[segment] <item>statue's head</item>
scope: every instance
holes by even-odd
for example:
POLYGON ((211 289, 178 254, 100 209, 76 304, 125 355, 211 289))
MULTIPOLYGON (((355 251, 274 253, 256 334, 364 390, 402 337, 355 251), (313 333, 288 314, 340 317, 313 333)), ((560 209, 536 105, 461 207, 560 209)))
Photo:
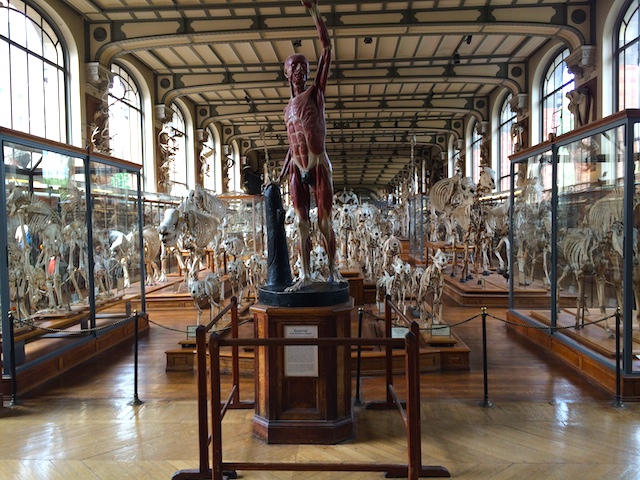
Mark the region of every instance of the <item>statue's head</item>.
POLYGON ((284 73, 286 78, 291 81, 295 83, 301 82, 305 82, 308 78, 309 74, 309 63, 305 56, 301 54, 291 54, 286 60, 284 64, 284 73), (300 76, 301 74, 301 78, 292 78, 297 72, 300 76))

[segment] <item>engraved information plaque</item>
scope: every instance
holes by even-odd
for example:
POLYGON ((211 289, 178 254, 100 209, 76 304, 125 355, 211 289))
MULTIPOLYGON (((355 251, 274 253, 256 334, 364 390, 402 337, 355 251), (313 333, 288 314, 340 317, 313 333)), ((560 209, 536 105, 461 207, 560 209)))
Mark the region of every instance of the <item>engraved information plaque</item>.
MULTIPOLYGON (((296 377, 318 377, 318 345, 296 345, 294 346, 285 346, 285 376, 296 377)), ((318 329, 317 325, 288 325, 284 327, 284 334, 285 338, 318 338, 318 329)))

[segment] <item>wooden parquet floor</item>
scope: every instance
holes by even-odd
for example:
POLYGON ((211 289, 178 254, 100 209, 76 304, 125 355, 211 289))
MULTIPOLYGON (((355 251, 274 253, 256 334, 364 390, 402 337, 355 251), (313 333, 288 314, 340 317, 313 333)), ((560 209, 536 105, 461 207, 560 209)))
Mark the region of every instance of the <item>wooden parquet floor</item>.
MULTIPOLYGON (((571 370, 508 331, 502 321, 488 320, 488 395, 494 406, 489 408, 477 406, 484 396, 480 319, 455 327, 459 336, 471 349, 471 371, 422 374, 421 380, 423 464, 446 466, 452 478, 492 480, 640 479, 640 405, 632 403, 622 408, 611 406, 612 397, 575 374, 571 370)), ((135 394, 132 343, 121 345, 18 399, 22 404, 0 408, 0 479, 68 480, 81 479, 169 479, 178 470, 198 468, 195 374, 165 371, 165 350, 175 347, 186 325, 194 322, 195 312, 182 310, 150 311, 151 320, 174 330, 154 326, 140 339, 138 395, 143 404, 130 406, 135 394)), ((406 461, 406 439, 398 411, 372 411, 356 408, 355 439, 336 446, 267 445, 251 437, 252 410, 229 411, 223 423, 224 458, 228 461, 302 461, 402 463, 406 461)), ((238 471, 242 479, 333 479, 366 480, 385 477, 383 473, 267 472, 238 471)), ((384 380, 378 377, 362 378, 361 397, 364 402, 384 398, 384 380)), ((447 305, 444 310, 450 324, 478 314, 478 310, 447 305)), ((253 395, 252 378, 242 379, 243 397, 253 395)), ((504 310, 490 309, 489 314, 504 319, 504 310)))

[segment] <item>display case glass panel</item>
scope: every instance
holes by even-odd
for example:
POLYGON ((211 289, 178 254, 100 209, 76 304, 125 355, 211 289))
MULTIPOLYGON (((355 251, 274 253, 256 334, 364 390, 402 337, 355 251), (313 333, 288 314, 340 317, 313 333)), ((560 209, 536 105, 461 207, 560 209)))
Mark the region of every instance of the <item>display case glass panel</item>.
POLYGON ((514 270, 513 281, 514 289, 550 289, 550 274, 551 206, 552 178, 552 156, 550 150, 544 150, 533 154, 517 164, 514 192, 512 223, 513 238, 511 242, 511 248, 514 258, 511 264, 514 270))
POLYGON ((92 217, 94 273, 96 300, 99 305, 109 304, 112 311, 117 303, 121 309, 126 309, 126 305, 121 300, 132 295, 138 296, 143 282, 143 269, 141 269, 140 228, 141 221, 138 208, 137 174, 119 166, 94 161, 90 163, 92 210, 92 217))
POLYGON ((640 373, 640 274, 638 252, 638 224, 640 220, 639 131, 640 112, 629 109, 512 157, 514 182, 513 195, 514 208, 511 232, 513 262, 512 268, 510 309, 527 320, 548 324, 554 335, 562 335, 609 366, 615 356, 616 311, 619 307, 623 371, 629 375, 640 373), (518 300, 524 289, 543 284, 549 293, 547 300, 522 309, 523 302, 518 300))
MULTIPOLYGON (((558 273, 557 288, 559 292, 567 292, 575 297, 575 304, 563 309, 560 314, 568 313, 579 325, 613 314, 616 307, 623 307, 623 295, 622 272, 624 253, 622 249, 624 230, 624 192, 625 188, 624 167, 625 158, 624 133, 626 125, 623 125, 558 146, 557 157, 558 165, 557 188, 558 192, 557 221, 557 243, 558 273)), ((613 323, 605 321, 598 325, 608 330, 613 323)))
POLYGON ((72 305, 86 299, 87 277, 86 246, 88 240, 86 225, 86 207, 82 181, 78 184, 76 176, 77 171, 83 177, 83 159, 69 155, 12 142, 5 142, 3 148, 5 168, 6 215, 9 282, 11 305, 17 320, 45 312, 52 313, 62 310, 71 311, 72 305))
MULTIPOLYGON (((142 280, 142 245, 140 205, 140 166, 109 157, 90 154, 85 150, 0 128, 0 142, 3 159, 2 169, 3 205, 0 209, 0 220, 7 228, 0 232, 0 248, 9 252, 0 266, 0 301, 2 305, 2 346, 4 354, 5 371, 15 372, 15 365, 29 364, 32 360, 30 352, 38 349, 27 349, 24 345, 38 340, 47 333, 54 332, 65 341, 80 341, 88 335, 100 336, 102 332, 124 321, 133 321, 131 304, 140 305, 139 312, 144 313, 144 286, 142 280), (114 255, 115 247, 109 238, 114 230, 123 231, 118 248, 126 243, 127 254, 114 255), (113 281, 108 288, 100 288, 98 272, 103 265, 109 265, 108 274, 113 281), (122 272, 127 268, 127 280, 122 272)), ((51 346, 43 357, 57 356, 57 350, 51 346)), ((70 344, 59 343, 66 348, 70 348, 70 344)))
POLYGON ((266 243, 265 239, 266 231, 264 220, 264 204, 262 196, 252 195, 239 195, 220 195, 217 197, 227 203, 226 215, 223 221, 222 229, 224 238, 231 238, 233 237, 241 239, 243 243, 243 253, 242 255, 244 260, 254 254, 266 256, 266 243))

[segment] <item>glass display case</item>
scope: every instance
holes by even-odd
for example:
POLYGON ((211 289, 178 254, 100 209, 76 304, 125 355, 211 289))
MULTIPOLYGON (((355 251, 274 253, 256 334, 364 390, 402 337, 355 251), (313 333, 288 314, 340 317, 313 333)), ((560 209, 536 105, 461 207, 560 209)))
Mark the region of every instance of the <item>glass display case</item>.
MULTIPOLYGON (((17 364, 26 362, 24 344, 36 340, 46 333, 63 331, 69 328, 83 328, 97 337, 104 322, 121 321, 131 316, 131 302, 144 307, 144 292, 142 248, 142 215, 140 191, 140 167, 126 162, 0 128, 0 139, 3 158, 2 179, 4 208, 0 208, 0 219, 7 228, 0 234, 0 248, 8 253, 5 262, 0 262, 2 318, 2 352, 15 352, 17 364), (15 344, 4 334, 13 327, 14 323, 15 344)), ((5 368, 8 357, 4 356, 5 368)))
MULTIPOLYGON (((549 335, 584 358, 579 363, 596 362, 600 368, 614 369, 616 308, 620 308, 622 340, 622 371, 629 378, 640 373, 640 362, 637 357, 640 352, 640 274, 638 252, 638 224, 640 220, 639 159, 640 149, 639 110, 627 110, 514 155, 512 159, 511 226, 510 314, 533 325, 549 325, 549 335), (548 293, 543 301, 530 306, 519 300, 529 288, 543 287, 548 293)), ((625 390, 635 396, 640 392, 633 381, 625 390)))
POLYGON ((243 260, 254 254, 266 256, 266 234, 264 204, 263 196, 257 195, 235 194, 223 194, 216 197, 226 202, 227 206, 226 216, 223 221, 223 230, 225 238, 235 237, 243 240, 243 260))

